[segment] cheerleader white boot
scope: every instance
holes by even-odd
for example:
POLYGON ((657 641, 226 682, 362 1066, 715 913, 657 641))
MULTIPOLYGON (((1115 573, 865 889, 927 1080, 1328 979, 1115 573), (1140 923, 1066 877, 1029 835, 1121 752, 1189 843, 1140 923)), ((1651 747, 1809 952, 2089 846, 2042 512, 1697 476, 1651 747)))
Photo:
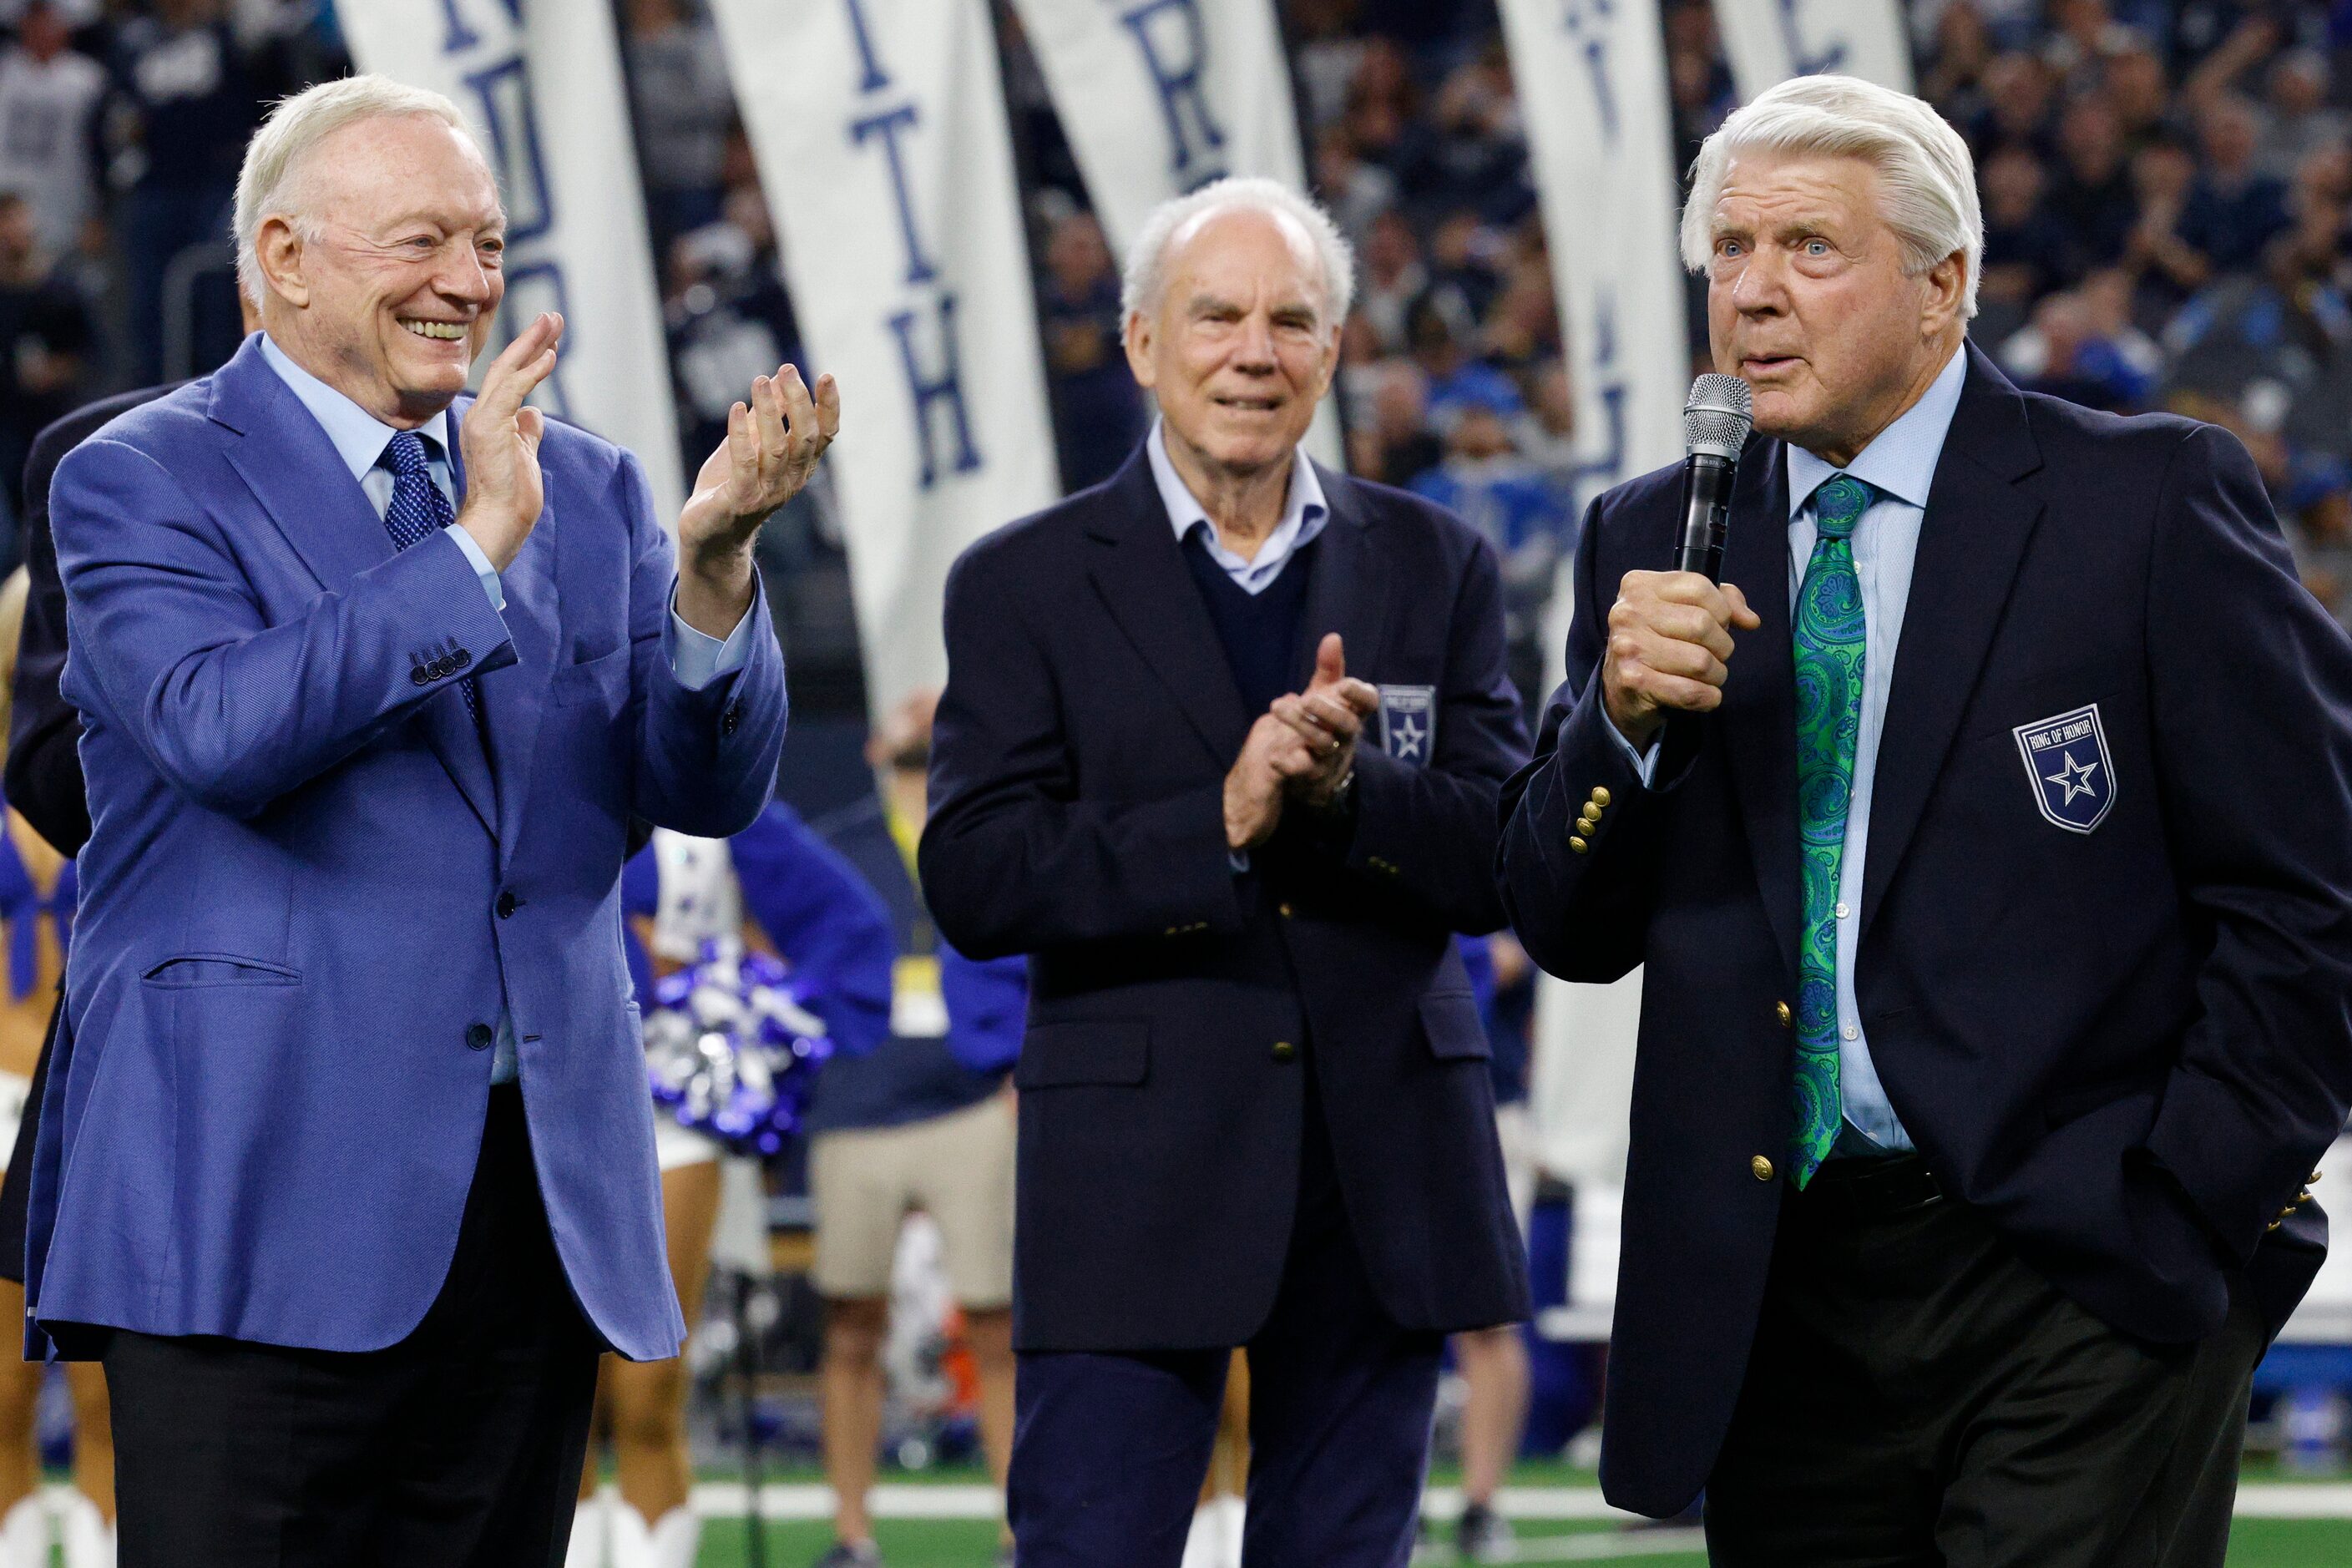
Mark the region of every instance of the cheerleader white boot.
POLYGON ((1219 1495, 1200 1506, 1191 1525, 1181 1568, 1240 1568, 1246 1500, 1237 1496, 1219 1495))
POLYGON ((617 1500, 613 1504, 612 1568, 694 1568, 699 1547, 700 1521, 689 1505, 673 1509, 650 1526, 634 1507, 617 1500))
POLYGON ((79 1489, 67 1489, 58 1522, 58 1534, 62 1549, 64 1568, 115 1568, 117 1559, 115 1530, 105 1520, 96 1503, 79 1489))
POLYGON ((0 1568, 47 1568, 50 1561, 51 1523, 46 1500, 37 1490, 9 1508, 0 1518, 0 1568))
POLYGON ((611 1515, 615 1506, 601 1489, 578 1504, 563 1568, 608 1568, 608 1549, 611 1529, 611 1515))

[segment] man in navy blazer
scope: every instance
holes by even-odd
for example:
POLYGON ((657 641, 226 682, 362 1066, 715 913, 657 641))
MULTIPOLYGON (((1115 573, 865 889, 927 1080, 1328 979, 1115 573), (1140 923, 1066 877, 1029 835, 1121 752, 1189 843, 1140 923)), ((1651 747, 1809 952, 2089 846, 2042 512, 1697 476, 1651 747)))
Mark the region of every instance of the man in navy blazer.
POLYGON ((768 799, 786 715, 782 664, 749 560, 759 522, 804 480, 838 417, 830 387, 761 377, 679 518, 680 571, 631 457, 521 405, 554 365, 561 319, 531 321, 491 366, 478 401, 458 395, 500 300, 504 218, 488 165, 447 100, 370 76, 330 83, 281 103, 248 147, 237 211, 241 281, 264 325, 220 371, 116 419, 63 461, 51 514, 71 634, 63 689, 79 711, 91 818, 67 1035, 46 1089, 28 1231, 30 1313, 66 1352, 103 1356, 114 1403, 124 1563, 551 1563, 579 1470, 598 1351, 667 1357, 683 1332, 665 1264, 641 1044, 620 939, 617 882, 632 814, 703 836, 740 829, 768 799))
POLYGON ((2298 584, 2252 460, 2223 431, 2164 416, 2124 420, 2017 391, 1964 337, 1982 239, 1967 147, 1924 103, 1843 78, 1805 78, 1780 86, 1727 121, 1697 160, 1684 256, 1706 276, 1714 363, 1752 384, 1758 430, 1740 458, 1721 589, 1671 564, 1682 511, 1674 469, 1631 481, 1594 505, 1580 549, 1567 670, 1529 765, 1505 791, 1503 892, 1528 952, 1560 976, 1602 982, 1647 963, 1601 1471, 1613 1501, 1663 1516, 1706 1489, 1709 1554, 1717 1564, 2219 1565, 2226 1544, 2252 1368, 2319 1264, 2326 1226, 2305 1184, 2352 1100, 2352 645, 2298 584))
POLYGON ((973 545, 950 574, 944 613, 950 676, 936 720, 921 882, 941 933, 973 958, 1029 953, 1032 1003, 1020 1059, 1013 1334, 1020 1359, 1008 1511, 1023 1568, 1175 1568, 1209 1457, 1231 1348, 1250 1350, 1253 1457, 1244 1561, 1338 1567, 1402 1564, 1410 1548, 1443 1335, 1524 1315, 1527 1281, 1496 1141, 1486 1037, 1452 936, 1500 922, 1491 876, 1497 787, 1523 753, 1517 700, 1507 676, 1496 552, 1461 521, 1418 499, 1320 469, 1297 448, 1333 370, 1352 276, 1347 247, 1320 209, 1269 180, 1222 181, 1160 208, 1139 236, 1127 269, 1127 352, 1162 414, 1144 447, 1108 481, 973 545))

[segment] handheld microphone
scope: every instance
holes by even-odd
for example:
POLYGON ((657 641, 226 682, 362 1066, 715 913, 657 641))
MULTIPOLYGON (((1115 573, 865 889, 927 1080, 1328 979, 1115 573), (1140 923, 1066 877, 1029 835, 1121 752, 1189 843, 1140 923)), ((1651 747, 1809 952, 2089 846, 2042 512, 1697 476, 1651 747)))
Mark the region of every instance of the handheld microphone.
POLYGON ((1701 573, 1712 583, 1719 578, 1738 460, 1753 424, 1751 388, 1737 376, 1705 373, 1694 381, 1683 416, 1686 450, 1683 492, 1683 521, 1676 560, 1676 570, 1701 573))

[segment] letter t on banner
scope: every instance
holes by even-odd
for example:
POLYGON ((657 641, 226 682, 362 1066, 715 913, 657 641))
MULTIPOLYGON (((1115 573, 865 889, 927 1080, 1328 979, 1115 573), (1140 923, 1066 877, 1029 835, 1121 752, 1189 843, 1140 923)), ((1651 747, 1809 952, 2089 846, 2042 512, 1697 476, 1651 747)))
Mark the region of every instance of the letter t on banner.
POLYGON ((732 79, 776 225, 793 302, 815 369, 835 374, 843 391, 844 427, 827 459, 838 491, 872 710, 881 713, 910 689, 944 680, 941 605, 946 572, 960 551, 989 530, 1051 503, 1060 491, 1029 262, 990 13, 984 0, 713 0, 732 79))
POLYGON ((1906 93, 1914 89, 1909 46, 1898 0, 1715 0, 1715 8, 1738 97, 1747 103, 1780 81, 1799 75, 1831 74, 1853 76, 1906 93))

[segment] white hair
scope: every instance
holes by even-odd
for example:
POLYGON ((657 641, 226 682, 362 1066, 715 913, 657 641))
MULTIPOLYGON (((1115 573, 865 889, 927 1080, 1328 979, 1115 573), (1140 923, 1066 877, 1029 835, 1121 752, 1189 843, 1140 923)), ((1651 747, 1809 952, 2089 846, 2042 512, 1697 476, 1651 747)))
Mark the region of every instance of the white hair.
POLYGON ((1733 154, 1743 150, 1860 158, 1876 167, 1885 194, 1883 216, 1904 247, 1906 272, 1920 276, 1956 253, 1965 256, 1966 289, 1959 314, 1964 321, 1975 315, 1982 246, 1982 224, 1971 154, 1959 134, 1923 100, 1853 77, 1817 74, 1782 81, 1730 116, 1704 143, 1692 167, 1691 194, 1682 214, 1680 242, 1684 263, 1693 273, 1706 270, 1713 251, 1712 216, 1733 154))
POLYGON ((304 210, 298 185, 305 155, 329 135, 356 121, 380 118, 426 115, 455 127, 479 152, 479 144, 457 105, 441 93, 404 84, 382 74, 362 74, 324 82, 280 100, 249 140, 236 184, 233 226, 239 290, 257 306, 265 299, 257 246, 259 226, 271 216, 286 217, 307 237, 315 237, 314 216, 304 210))
POLYGON ((1128 251, 1122 282, 1122 317, 1155 310, 1164 291, 1166 256, 1177 236, 1199 219, 1223 210, 1258 210, 1297 228, 1318 258, 1323 288, 1323 328, 1343 323, 1352 304, 1355 282, 1354 249, 1321 205, 1276 180, 1262 177, 1224 177, 1158 205, 1148 216, 1128 251))

